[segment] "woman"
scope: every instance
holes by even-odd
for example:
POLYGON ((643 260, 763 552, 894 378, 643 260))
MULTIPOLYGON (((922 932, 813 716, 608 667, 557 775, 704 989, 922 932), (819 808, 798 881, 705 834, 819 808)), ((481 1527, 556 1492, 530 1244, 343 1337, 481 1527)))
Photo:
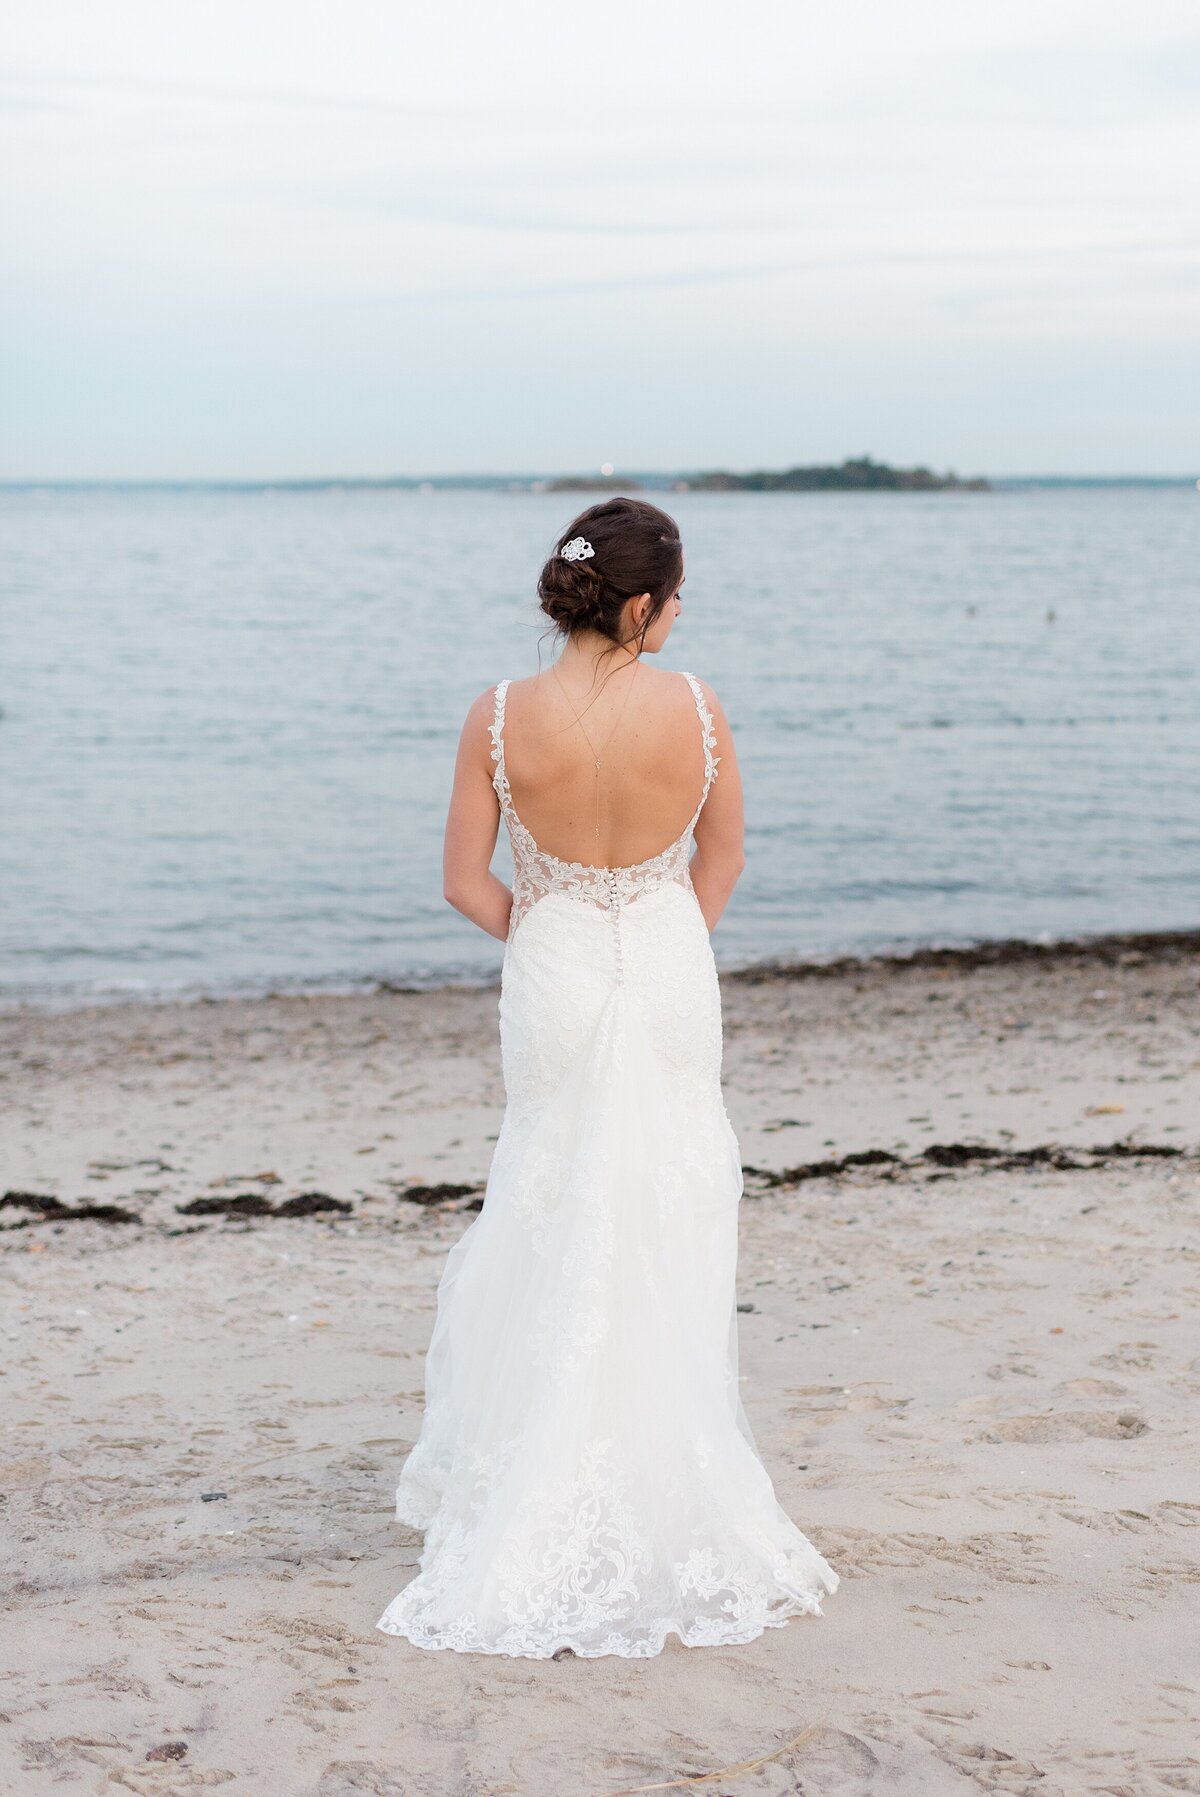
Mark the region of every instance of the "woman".
POLYGON ((757 1454, 738 1391, 735 1289, 740 1161, 721 1091, 721 1002, 709 937, 743 868, 741 791, 730 730, 714 693, 693 676, 648 667, 680 614, 684 559, 675 521, 647 502, 621 497, 587 509, 562 535, 539 580, 540 603, 565 640, 556 663, 534 678, 502 682, 474 702, 463 729, 445 840, 445 896, 468 918, 506 943, 499 1014, 507 1103, 481 1213, 448 1255, 427 1362, 425 1421, 399 1478, 397 1517, 426 1534, 420 1569, 377 1625, 422 1647, 534 1657, 658 1654, 670 1632, 686 1645, 742 1643, 802 1612, 816 1613, 839 1579, 781 1509, 757 1454), (515 868, 512 892, 489 871, 501 815, 509 832, 515 868))

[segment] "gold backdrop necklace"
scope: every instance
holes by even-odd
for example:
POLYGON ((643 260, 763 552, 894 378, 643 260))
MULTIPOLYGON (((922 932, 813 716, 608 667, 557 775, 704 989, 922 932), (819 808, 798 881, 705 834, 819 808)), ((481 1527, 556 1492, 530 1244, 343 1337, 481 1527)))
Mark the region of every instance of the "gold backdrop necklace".
POLYGON ((552 670, 575 721, 579 726, 591 751, 594 767, 594 839, 598 846, 600 834, 600 793, 602 754, 614 737, 621 723, 628 701, 630 692, 640 666, 640 658, 638 656, 613 728, 598 749, 595 745, 558 672, 557 662, 552 664, 552 670))

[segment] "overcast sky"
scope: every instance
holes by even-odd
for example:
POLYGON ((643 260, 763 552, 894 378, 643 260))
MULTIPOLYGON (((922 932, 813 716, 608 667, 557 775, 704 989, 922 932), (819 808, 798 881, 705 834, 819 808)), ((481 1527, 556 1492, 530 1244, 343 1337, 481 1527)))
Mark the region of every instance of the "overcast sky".
POLYGON ((148 0, 40 0, 8 15, 0 96, 0 350, 2 478, 354 474, 783 465, 861 452, 971 471, 1200 471, 1200 10, 1193 0, 872 0, 610 1, 466 0, 439 9, 391 0, 212 0, 186 9, 148 0))

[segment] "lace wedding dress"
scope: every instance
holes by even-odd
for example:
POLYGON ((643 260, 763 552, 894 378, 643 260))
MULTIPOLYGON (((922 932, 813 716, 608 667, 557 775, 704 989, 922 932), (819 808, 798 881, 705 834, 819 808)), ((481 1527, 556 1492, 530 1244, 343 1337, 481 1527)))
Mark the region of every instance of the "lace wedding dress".
POLYGON ((608 868, 563 862, 540 848, 515 812, 504 766, 505 680, 494 691, 493 777, 514 854, 514 901, 503 966, 500 1024, 507 1107, 480 1214, 448 1254, 426 1366, 426 1410, 420 1434, 401 1471, 395 1514, 426 1534, 419 1570, 376 1625, 421 1647, 544 1658, 565 1647, 580 1655, 657 1655, 672 1632, 687 1646, 743 1643, 799 1613, 817 1613, 839 1578, 778 1505, 738 1394, 735 1277, 741 1174, 738 1147, 721 1095, 721 1003, 709 936, 687 872, 696 824, 718 769, 711 715, 698 682, 689 673, 706 754, 704 790, 688 827, 662 854, 634 866, 608 868))

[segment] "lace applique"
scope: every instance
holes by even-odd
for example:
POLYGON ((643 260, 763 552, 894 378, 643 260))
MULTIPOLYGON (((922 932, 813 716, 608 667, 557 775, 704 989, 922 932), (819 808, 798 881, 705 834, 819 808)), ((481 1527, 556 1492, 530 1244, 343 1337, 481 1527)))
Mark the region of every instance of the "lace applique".
POLYGON ((567 1183, 569 1162, 565 1154, 544 1149, 530 1154, 521 1164, 521 1177, 513 1207, 515 1216, 529 1231, 534 1252, 541 1253, 547 1246, 549 1226, 567 1183))
POLYGON ((611 1439, 589 1444, 575 1470, 551 1490, 532 1491, 520 1505, 496 1568, 499 1598, 512 1622, 507 1639, 518 1648, 533 1630, 535 1638, 572 1632, 590 1635, 634 1615, 641 1594, 640 1579, 651 1567, 651 1550, 610 1459, 611 1439))
POLYGON ((720 757, 715 754, 716 738, 711 712, 696 676, 685 672, 700 722, 705 764, 704 788, 692 818, 680 836, 657 855, 637 864, 610 867, 563 860, 540 847, 515 810, 505 764, 503 736, 508 680, 500 681, 495 690, 493 718, 489 727, 495 771, 493 781, 510 839, 514 869, 513 900, 509 929, 510 940, 523 917, 540 899, 553 891, 615 912, 643 894, 674 882, 691 889, 688 871, 695 828, 717 772, 720 757))
POLYGON ((702 796, 690 828, 694 827, 712 784, 721 758, 714 753, 717 741, 711 712, 699 682, 693 674, 686 672, 683 676, 691 689, 702 728, 702 738, 705 760, 705 783, 702 796))
POLYGON ((404 1636, 417 1646, 546 1659, 565 1645, 583 1657, 647 1658, 659 1653, 672 1632, 687 1646, 743 1643, 799 1614, 821 1614, 820 1597, 838 1581, 803 1536, 791 1551, 767 1547, 732 1528, 723 1546, 700 1540, 679 1560, 664 1566, 652 1518, 636 1510, 615 1453, 616 1442, 610 1437, 588 1441, 572 1471, 533 1485, 521 1498, 490 1554, 491 1615, 460 1605, 457 1595, 481 1549, 488 1493, 518 1458, 518 1441, 507 1441, 495 1457, 463 1456, 480 1480, 468 1509, 443 1529, 427 1533, 421 1573, 397 1596, 377 1625, 386 1633, 404 1636))

